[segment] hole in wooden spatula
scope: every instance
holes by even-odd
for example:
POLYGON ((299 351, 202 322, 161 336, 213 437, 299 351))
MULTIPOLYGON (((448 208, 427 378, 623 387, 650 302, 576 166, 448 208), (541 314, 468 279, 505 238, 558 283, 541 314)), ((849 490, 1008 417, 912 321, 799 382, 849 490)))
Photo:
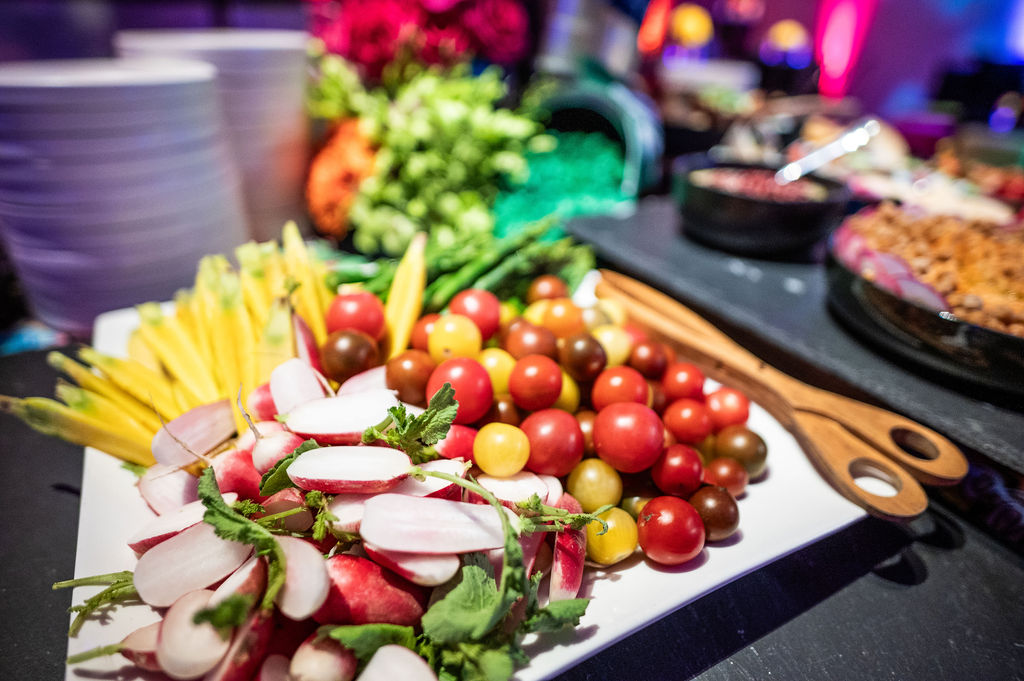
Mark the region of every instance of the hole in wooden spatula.
POLYGON ((904 451, 914 457, 927 460, 937 459, 940 453, 935 445, 922 434, 906 428, 897 427, 890 430, 890 435, 893 441, 904 451))
POLYGON ((864 459, 855 459, 849 463, 849 471, 856 485, 870 494, 883 497, 892 497, 896 495, 902 486, 900 480, 870 460, 864 459))

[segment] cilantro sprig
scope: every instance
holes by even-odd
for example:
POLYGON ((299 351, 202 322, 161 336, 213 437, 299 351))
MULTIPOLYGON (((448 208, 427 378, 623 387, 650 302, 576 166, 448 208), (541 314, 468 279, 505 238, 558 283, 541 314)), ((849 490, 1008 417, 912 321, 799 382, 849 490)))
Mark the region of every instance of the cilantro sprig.
POLYGON ((415 465, 438 458, 438 454, 431 447, 446 436, 455 417, 458 407, 454 390, 449 383, 445 383, 431 398, 425 411, 418 416, 411 416, 404 405, 389 408, 387 417, 380 423, 365 430, 362 436, 362 442, 368 445, 382 440, 389 446, 399 449, 406 453, 415 465))

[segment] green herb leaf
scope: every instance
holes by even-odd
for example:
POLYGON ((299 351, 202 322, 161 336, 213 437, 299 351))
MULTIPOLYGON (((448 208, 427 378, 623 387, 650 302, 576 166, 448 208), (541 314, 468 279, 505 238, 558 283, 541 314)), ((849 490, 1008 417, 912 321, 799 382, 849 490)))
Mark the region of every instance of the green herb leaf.
POLYGON ((280 460, 262 476, 260 484, 260 495, 269 496, 289 487, 296 487, 287 474, 287 469, 300 454, 320 446, 315 440, 309 439, 304 442, 289 454, 280 460))
POLYGON ((107 583, 109 586, 86 600, 80 605, 70 607, 68 611, 78 613, 69 628, 69 638, 77 635, 89 616, 103 607, 136 598, 138 593, 133 584, 133 574, 128 571, 59 582, 53 585, 54 589, 107 583))
POLYGON ((404 405, 390 408, 388 418, 380 424, 366 429, 362 436, 362 441, 367 444, 383 440, 390 446, 402 450, 416 464, 437 458, 437 454, 429 448, 446 436, 457 412, 458 404, 454 398, 455 392, 450 383, 445 383, 430 399, 427 409, 417 417, 410 416, 404 405))
POLYGON ((560 630, 568 626, 578 626, 580 618, 584 615, 590 599, 578 598, 550 602, 546 607, 540 609, 533 615, 525 620, 522 625, 523 631, 527 633, 534 632, 551 632, 560 630))
POLYGON ((462 580, 444 598, 434 604, 422 617, 422 623, 424 634, 436 643, 447 644, 454 644, 481 638, 488 633, 491 627, 492 614, 500 602, 498 591, 493 577, 488 576, 484 570, 474 565, 466 565, 461 568, 462 580))
POLYGON ((258 503, 248 499, 240 499, 235 501, 232 505, 233 510, 247 517, 251 516, 258 513, 264 513, 266 509, 258 503))
POLYGON ((306 493, 305 500, 306 506, 317 511, 314 520, 312 528, 312 538, 318 542, 323 540, 332 529, 332 523, 339 519, 328 510, 331 497, 319 491, 311 491, 306 493))
POLYGON ((321 627, 318 632, 338 641, 345 647, 352 651, 361 662, 367 662, 380 647, 390 644, 402 645, 416 652, 416 635, 412 627, 381 623, 377 624, 331 626, 321 627))
POLYGON ((203 520, 212 526, 218 536, 224 539, 254 546, 258 555, 267 557, 268 561, 267 587, 260 608, 267 610, 273 607, 275 597, 284 584, 286 560, 284 552, 270 531, 235 511, 223 500, 212 468, 206 468, 200 477, 198 485, 198 495, 206 509, 203 520))
POLYGON ((202 609, 194 615, 193 622, 197 624, 207 622, 217 629, 223 639, 228 639, 234 629, 244 624, 255 601, 255 595, 235 593, 226 597, 215 606, 202 609))

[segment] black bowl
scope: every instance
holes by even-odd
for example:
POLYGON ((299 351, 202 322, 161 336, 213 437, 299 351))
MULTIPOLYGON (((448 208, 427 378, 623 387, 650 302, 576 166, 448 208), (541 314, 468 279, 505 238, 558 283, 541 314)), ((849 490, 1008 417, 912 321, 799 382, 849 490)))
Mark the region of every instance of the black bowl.
POLYGON ((958 385, 997 391, 1003 396, 1024 396, 1024 339, 963 321, 948 312, 939 312, 904 299, 864 278, 844 265, 830 247, 826 263, 829 307, 845 325, 869 342, 912 362, 929 372, 958 385))
POLYGON ((673 164, 673 193, 682 213, 683 233, 694 240, 724 251, 753 256, 773 256, 805 250, 825 237, 845 214, 850 195, 846 187, 834 181, 814 176, 808 178, 826 188, 826 197, 820 201, 782 202, 725 192, 709 187, 694 184, 690 179, 690 173, 704 168, 721 167, 745 169, 774 170, 761 166, 727 163, 717 164, 702 155, 680 157, 673 164))

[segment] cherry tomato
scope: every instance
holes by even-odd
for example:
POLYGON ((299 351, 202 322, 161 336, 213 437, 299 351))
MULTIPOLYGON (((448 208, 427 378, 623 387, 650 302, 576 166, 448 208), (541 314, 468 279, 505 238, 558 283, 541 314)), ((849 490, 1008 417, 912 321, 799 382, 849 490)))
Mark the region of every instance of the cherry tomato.
POLYGON ((649 340, 645 340, 634 344, 628 362, 629 366, 633 367, 647 378, 652 379, 661 379, 668 365, 668 361, 663 344, 649 340))
POLYGON ((438 363, 457 357, 475 358, 481 351, 482 340, 480 332, 476 324, 470 318, 457 314, 442 315, 436 322, 428 338, 428 351, 432 359, 438 363))
POLYGON ((534 473, 551 475, 561 477, 569 474, 582 459, 584 451, 584 436, 575 417, 570 413, 557 409, 546 409, 532 413, 522 421, 520 428, 527 435, 530 445, 530 453, 526 468, 534 473))
POLYGON ((466 289, 455 295, 449 304, 449 312, 462 315, 472 320, 477 326, 483 339, 488 339, 498 331, 500 319, 500 303, 497 297, 489 291, 481 289, 466 289))
POLYGON ((398 390, 398 399, 409 404, 426 405, 426 391, 427 383, 436 366, 429 354, 421 350, 408 349, 389 360, 386 365, 386 384, 389 389, 398 390))
POLYGON ((493 389, 487 372, 476 360, 467 358, 454 358, 441 363, 433 372, 427 384, 427 394, 428 400, 447 382, 451 384, 455 391, 455 398, 458 403, 458 410, 454 422, 461 424, 472 423, 482 417, 489 409, 493 400, 493 389))
POLYGON ((320 348, 320 362, 326 377, 340 383, 357 374, 376 366, 378 358, 378 346, 374 339, 366 333, 353 329, 342 329, 331 333, 320 348))
POLYGON ((737 503, 733 497, 725 488, 717 486, 704 486, 690 497, 689 501, 701 518, 704 526, 707 541, 720 541, 732 535, 739 528, 739 511, 737 503))
POLYGON ((531 303, 543 299, 564 298, 569 296, 568 288, 564 281, 554 275, 547 274, 536 277, 531 283, 528 289, 526 296, 527 303, 531 303))
POLYGON ((620 506, 624 510, 635 520, 637 519, 644 506, 653 498, 653 496, 635 495, 624 497, 621 502, 620 506))
POLYGON ((706 400, 715 432, 719 431, 727 426, 744 424, 747 420, 749 413, 749 399, 741 392, 733 388, 723 387, 707 395, 706 400))
POLYGON ((599 412, 605 407, 611 404, 621 402, 633 402, 647 405, 649 396, 649 389, 645 380, 640 372, 628 366, 616 366, 603 370, 594 382, 591 393, 591 402, 594 408, 599 412))
POLYGON ((424 351, 428 351, 428 343, 429 337, 433 330, 436 320, 440 318, 440 314, 434 313, 428 313, 420 318, 415 324, 411 333, 410 344, 412 348, 418 349, 424 351))
POLYGON ((500 348, 492 347, 481 351, 477 359, 489 374, 495 394, 501 394, 508 393, 508 385, 509 377, 516 361, 509 353, 500 348))
POLYGON ((733 425, 723 428, 715 437, 715 455, 721 457, 730 457, 738 460, 746 469, 751 479, 758 477, 765 469, 767 453, 767 447, 761 437, 743 425, 733 425))
POLYGON ((558 397, 553 406, 558 409, 571 413, 575 413, 579 407, 581 397, 579 387, 575 380, 562 369, 562 388, 558 397))
POLYGON ((749 475, 743 464, 735 458, 727 457, 719 457, 711 460, 704 468, 703 481, 708 484, 725 488, 733 497, 738 497, 744 492, 749 480, 749 475))
POLYGON ((645 505, 639 516, 638 523, 638 542, 645 555, 654 562, 666 565, 678 565, 693 559, 702 551, 705 539, 705 531, 702 519, 694 507, 685 500, 672 496, 661 496, 653 499, 645 505))
POLYGON ((525 320, 536 326, 542 326, 544 316, 549 306, 553 301, 550 299, 541 299, 529 304, 523 311, 522 316, 525 320))
POLYGON ((592 512, 605 505, 618 503, 621 498, 623 485, 622 480, 617 471, 601 459, 589 458, 581 461, 570 474, 566 483, 566 491, 577 499, 585 512, 592 512))
POLYGON ((525 433, 517 427, 502 423, 489 423, 480 428, 473 442, 474 461, 485 473, 498 477, 509 477, 521 471, 529 458, 530 454, 530 443, 525 433))
POLYGON ((590 333, 584 332, 569 337, 564 340, 559 351, 559 360, 569 375, 575 379, 584 382, 593 380, 605 369, 607 362, 607 357, 603 347, 590 333))
POLYGON ((558 364, 549 357, 542 355, 528 355, 518 360, 510 375, 509 382, 509 392, 518 407, 531 411, 550 408, 557 400, 562 389, 562 373, 558 364))
POLYGON ((385 326, 384 308, 379 298, 371 293, 364 291, 351 293, 339 294, 332 300, 325 317, 326 326, 328 333, 345 329, 352 329, 364 332, 375 340, 379 340, 383 334, 385 326))
POLYGON ((590 410, 583 410, 576 412, 575 417, 584 436, 584 450, 586 455, 591 456, 595 455, 595 450, 593 440, 593 426, 596 413, 590 410))
POLYGON ((663 415, 665 425, 678 441, 690 444, 699 443, 712 432, 712 422, 710 413, 707 407, 702 403, 689 398, 682 398, 674 401, 667 406, 663 415))
POLYGON ((515 404, 510 395, 505 394, 495 395, 492 405, 480 420, 482 424, 494 422, 505 423, 510 425, 519 426, 521 419, 518 409, 515 404))
POLYGON ((599 457, 621 472, 632 473, 647 469, 655 462, 661 453, 664 436, 664 425, 655 412, 648 407, 634 402, 618 402, 610 405, 598 412, 595 418, 593 435, 596 451, 599 457))
POLYGON ((627 333, 633 346, 648 340, 648 336, 645 330, 631 322, 625 322, 622 326, 623 330, 627 333))
POLYGON ((675 362, 669 364, 662 378, 662 384, 666 397, 669 402, 685 398, 699 400, 703 400, 704 375, 696 366, 683 362, 675 362))
POLYGON ((569 298, 552 299, 545 309, 541 319, 541 325, 553 332, 557 338, 565 338, 586 330, 582 312, 569 298))
POLYGON ((647 382, 650 393, 650 406, 658 413, 662 415, 667 405, 667 399, 665 395, 660 381, 648 380, 647 382))
POLYGON ((589 560, 604 566, 613 565, 631 556, 635 551, 638 545, 636 522, 630 514, 621 508, 614 507, 598 515, 607 525, 607 531, 598 521, 591 521, 586 527, 586 553, 589 560))
POLYGON ((687 498, 697 490, 701 484, 703 469, 699 455, 696 450, 686 445, 676 444, 666 449, 651 468, 651 476, 657 487, 665 494, 687 498))
POLYGON ((601 344, 606 353, 608 366, 616 366, 625 364, 629 357, 632 348, 630 336, 620 326, 610 325, 604 325, 592 329, 591 333, 601 344))
POLYGON ((558 355, 557 340, 551 330, 523 321, 510 327, 504 342, 504 348, 517 360, 529 355, 542 355, 555 359, 558 355))

